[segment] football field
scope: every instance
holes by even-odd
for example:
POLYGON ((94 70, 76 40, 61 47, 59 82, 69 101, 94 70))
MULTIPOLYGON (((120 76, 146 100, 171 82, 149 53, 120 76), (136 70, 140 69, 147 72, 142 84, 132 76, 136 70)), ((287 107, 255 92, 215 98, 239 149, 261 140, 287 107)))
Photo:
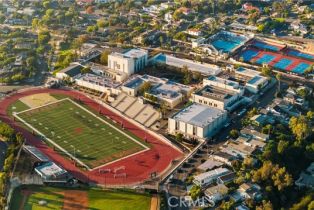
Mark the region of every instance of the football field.
POLYGON ((135 137, 130 135, 116 123, 108 119, 102 119, 84 107, 70 99, 66 98, 49 104, 20 112, 15 114, 16 117, 36 133, 40 135, 56 148, 82 165, 89 169, 93 169, 111 162, 137 153, 149 149, 145 144, 135 137))

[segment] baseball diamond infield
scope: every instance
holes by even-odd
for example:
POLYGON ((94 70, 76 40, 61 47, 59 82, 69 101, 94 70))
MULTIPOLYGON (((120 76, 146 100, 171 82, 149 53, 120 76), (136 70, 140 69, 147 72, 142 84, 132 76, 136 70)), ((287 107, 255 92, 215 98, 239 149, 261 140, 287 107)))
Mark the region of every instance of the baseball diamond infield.
MULTIPOLYGON (((38 88, 16 93, 3 99, 0 103, 0 119, 5 122, 24 135, 27 144, 35 146, 55 162, 63 167, 76 177, 82 181, 103 185, 124 185, 135 184, 149 179, 153 173, 161 174, 171 166, 173 160, 178 159, 182 157, 182 153, 176 148, 167 143, 134 124, 125 118, 100 105, 80 92, 69 90, 38 88), (75 133, 74 137, 56 141, 63 148, 70 152, 75 145, 67 142, 74 140, 77 145, 84 145, 74 150, 80 150, 81 154, 80 159, 90 170, 83 170, 77 167, 75 163, 59 153, 49 146, 37 135, 35 135, 20 122, 15 121, 8 111, 9 107, 23 97, 41 93, 60 95, 79 101, 85 106, 81 107, 70 99, 62 100, 61 106, 64 106, 64 101, 66 101, 66 108, 70 110, 76 108, 76 112, 80 112, 85 114, 79 115, 71 112, 67 113, 49 112, 48 118, 58 121, 60 117, 50 113, 57 113, 65 116, 65 118, 71 117, 80 118, 84 116, 90 120, 95 120, 93 125, 80 121, 79 125, 75 125, 70 128, 71 132, 75 133), (112 138, 103 142, 103 143, 95 141, 96 145, 100 150, 95 157, 94 161, 84 161, 84 155, 91 154, 86 146, 79 138, 75 140, 75 136, 85 135, 93 130, 98 126, 106 129, 99 131, 102 135, 106 134, 101 132, 110 132, 113 136, 121 138, 121 144, 116 144, 120 139, 112 138), (103 122, 92 113, 88 113, 86 108, 99 112, 111 121, 103 122), (114 122, 123 122, 123 128, 133 136, 131 136, 118 129, 116 125, 110 125, 114 122), (112 156, 113 153, 120 153, 124 156, 112 156), (124 153, 129 149, 133 151, 130 153, 124 153), (127 146, 121 146, 124 141, 127 146), (120 145, 118 148, 113 145, 120 145), (146 141, 143 141, 145 135, 146 141), (100 173, 104 171, 107 173, 100 173)), ((58 132, 58 127, 53 127, 53 123, 42 127, 39 123, 43 124, 45 118, 44 113, 35 109, 13 114, 36 127, 33 119, 37 120, 36 128, 43 134, 55 139, 60 135, 66 133, 58 132), (39 111, 33 115, 26 116, 29 111, 39 111)), ((42 108, 52 108, 44 105, 42 108)), ((60 100, 51 104, 55 103, 59 104, 60 100)), ((68 123, 73 123, 73 120, 68 123)))

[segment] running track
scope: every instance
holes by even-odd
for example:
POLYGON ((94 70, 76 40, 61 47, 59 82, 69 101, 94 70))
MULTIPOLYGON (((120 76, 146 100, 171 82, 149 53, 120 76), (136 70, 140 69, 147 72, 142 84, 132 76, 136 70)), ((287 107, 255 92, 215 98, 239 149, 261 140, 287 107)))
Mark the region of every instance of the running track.
MULTIPOLYGON (((5 98, 0 103, 0 119, 10 125, 19 132, 21 132, 26 139, 26 143, 35 146, 55 162, 63 167, 75 177, 82 181, 102 185, 126 185, 135 184, 147 180, 152 172, 158 172, 158 174, 163 173, 171 164, 173 160, 178 159, 182 157, 182 153, 153 136, 147 133, 146 135, 147 139, 151 146, 150 150, 141 153, 105 166, 102 169, 111 169, 111 173, 99 174, 98 170, 90 171, 81 170, 76 167, 73 162, 65 158, 49 147, 38 138, 22 127, 17 123, 13 121, 11 117, 7 115, 6 111, 12 103, 22 97, 39 93, 50 93, 67 95, 79 99, 93 109, 98 110, 99 108, 99 104, 86 96, 78 92, 68 90, 50 89, 33 89, 18 93, 5 98), (126 173, 127 177, 114 178, 113 168, 125 165, 125 170, 119 170, 116 174, 126 173)), ((144 138, 145 134, 145 131, 128 121, 123 120, 125 128, 129 130, 137 136, 144 138)), ((102 114, 107 115, 112 119, 118 122, 122 122, 122 118, 109 110, 101 106, 100 108, 102 114)))

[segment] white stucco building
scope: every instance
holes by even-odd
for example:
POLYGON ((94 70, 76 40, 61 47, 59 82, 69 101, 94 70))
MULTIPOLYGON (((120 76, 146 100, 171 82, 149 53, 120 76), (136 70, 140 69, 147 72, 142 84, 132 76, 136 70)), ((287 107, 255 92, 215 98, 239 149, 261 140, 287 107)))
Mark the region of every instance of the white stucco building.
POLYGON ((108 56, 108 66, 109 68, 114 70, 123 72, 129 75, 131 75, 143 69, 147 64, 148 57, 148 53, 146 50, 140 49, 132 49, 124 53, 113 53, 108 56))
POLYGON ((190 138, 199 138, 204 139, 212 137, 216 133, 218 132, 227 119, 227 112, 223 110, 218 109, 199 104, 193 103, 193 104, 185 108, 177 113, 173 116, 168 119, 168 130, 170 134, 182 133, 185 137, 190 138))

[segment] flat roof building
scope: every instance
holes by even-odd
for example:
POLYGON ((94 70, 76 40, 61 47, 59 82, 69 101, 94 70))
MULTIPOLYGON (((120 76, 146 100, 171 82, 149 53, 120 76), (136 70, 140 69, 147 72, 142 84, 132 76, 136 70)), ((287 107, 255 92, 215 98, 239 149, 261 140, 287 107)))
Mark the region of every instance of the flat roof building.
POLYGON ((236 78, 240 79, 246 82, 246 84, 245 86, 247 90, 253 93, 257 93, 268 84, 268 79, 265 77, 263 75, 262 77, 260 72, 253 70, 241 67, 235 70, 235 74, 236 78))
POLYGON ((89 73, 78 76, 78 77, 75 78, 76 85, 87 88, 93 90, 98 91, 103 93, 104 92, 109 94, 114 93, 116 94, 118 92, 117 87, 118 87, 122 84, 121 83, 114 80, 110 77, 105 76, 101 76, 89 73))
POLYGON ((35 168, 35 172, 42 177, 43 181, 46 182, 66 182, 70 176, 69 176, 68 172, 53 162, 47 162, 35 168))
POLYGON ((193 103, 193 104, 183 109, 168 119, 168 127, 169 133, 174 134, 178 132, 189 138, 200 138, 204 139, 212 137, 216 133, 217 133, 225 122, 227 118, 227 112, 223 110, 218 109, 199 104, 193 103))
POLYGON ((195 176, 194 177, 194 181, 193 179, 194 184, 195 184, 199 186, 204 187, 217 181, 217 178, 221 176, 230 172, 228 169, 224 168, 219 168, 203 173, 199 174, 195 176))
POLYGON ((220 73, 221 72, 221 68, 218 66, 206 63, 202 63, 191 60, 178 58, 170 55, 164 54, 158 54, 154 59, 155 62, 159 63, 163 63, 167 65, 172 66, 179 68, 184 68, 182 67, 187 66, 189 70, 196 72, 198 72, 204 75, 216 75, 220 73))
POLYGON ((203 79, 203 86, 209 85, 226 89, 233 91, 239 92, 239 93, 243 94, 243 87, 240 86, 238 82, 230 80, 215 76, 210 76, 208 77, 203 79))
POLYGON ((115 52, 110 54, 108 57, 108 67, 114 70, 123 72, 127 74, 127 75, 131 75, 143 69, 147 64, 148 56, 148 52, 147 50, 139 49, 132 49, 124 53, 119 53, 115 52))
POLYGON ((169 79, 155 77, 148 75, 138 75, 129 80, 121 87, 122 91, 126 93, 131 96, 137 96, 140 89, 145 82, 148 82, 151 86, 150 90, 143 96, 148 100, 152 96, 156 98, 158 103, 165 103, 168 107, 172 108, 176 106, 191 95, 193 88, 189 86, 178 83, 173 82, 168 80, 169 79))
POLYGON ((223 88, 218 86, 207 85, 203 87, 203 88, 196 92, 192 94, 192 98, 193 102, 205 105, 211 107, 218 108, 218 109, 231 111, 241 104, 241 100, 242 92, 238 92, 230 89, 223 88))

